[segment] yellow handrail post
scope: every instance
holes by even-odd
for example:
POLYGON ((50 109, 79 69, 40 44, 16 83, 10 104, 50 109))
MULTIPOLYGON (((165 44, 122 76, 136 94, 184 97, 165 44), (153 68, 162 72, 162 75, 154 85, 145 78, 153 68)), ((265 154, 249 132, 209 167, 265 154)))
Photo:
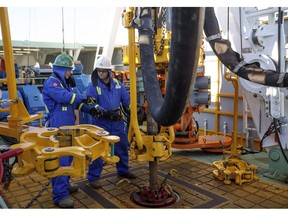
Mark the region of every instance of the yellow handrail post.
MULTIPOLYGON (((14 64, 14 60, 12 46, 10 30, 10 27, 8 17, 8 13, 7 8, 1 7, 0 10, 0 18, 2 34, 3 42, 3 46, 5 59, 5 63, 7 79, 8 90, 9 98, 12 100, 16 100, 17 96, 17 92, 15 75, 14 64)), ((18 115, 18 112, 17 107, 15 103, 10 103, 10 109, 11 117, 14 117, 18 115)))
MULTIPOLYGON (((130 106, 131 112, 130 121, 130 125, 128 134, 128 138, 129 142, 131 142, 133 134, 135 133, 138 149, 141 150, 143 149, 143 142, 139 127, 137 115, 137 86, 136 71, 135 52, 136 54, 135 47, 135 30, 133 26, 130 25, 126 28, 128 28, 128 32, 129 54, 129 63, 130 85, 130 106)), ((128 14, 131 14, 130 18, 129 23, 131 23, 133 15, 134 9, 133 7, 129 7, 127 11, 128 14)))
POLYGON ((231 76, 231 73, 227 72, 226 71, 225 77, 227 80, 232 82, 234 89, 234 116, 233 125, 232 140, 231 151, 232 155, 236 156, 238 154, 237 151, 237 140, 238 122, 238 108, 239 92, 238 77, 231 76))
MULTIPOLYGON (((35 115, 29 115, 29 114, 23 102, 17 96, 16 76, 15 75, 14 60, 10 30, 8 11, 6 7, 0 7, 0 21, 2 33, 3 46, 4 50, 5 61, 6 75, 7 76, 6 80, 8 88, 8 92, 10 101, 10 108, 9 106, 10 115, 7 117, 8 121, 8 126, 6 122, 0 122, 0 134, 7 135, 18 139, 23 131, 23 125, 34 120, 43 118, 43 114, 39 113, 35 115)), ((5 82, 5 80, 1 80, 1 83, 5 82)), ((25 126, 26 128, 29 126, 25 126)), ((39 126, 42 127, 42 125, 39 126)))

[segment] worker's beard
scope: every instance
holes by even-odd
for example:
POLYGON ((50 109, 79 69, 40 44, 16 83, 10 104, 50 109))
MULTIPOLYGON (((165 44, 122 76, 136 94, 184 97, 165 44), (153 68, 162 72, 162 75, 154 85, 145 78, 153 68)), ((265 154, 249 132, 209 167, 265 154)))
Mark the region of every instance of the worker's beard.
POLYGON ((71 87, 73 88, 76 87, 76 83, 74 78, 72 74, 67 80, 65 77, 66 84, 71 87))

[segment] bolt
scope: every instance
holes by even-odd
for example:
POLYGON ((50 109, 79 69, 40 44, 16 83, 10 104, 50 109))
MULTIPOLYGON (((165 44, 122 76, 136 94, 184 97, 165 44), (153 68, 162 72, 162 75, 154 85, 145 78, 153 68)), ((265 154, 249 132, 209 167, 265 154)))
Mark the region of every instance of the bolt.
POLYGON ((54 151, 54 148, 48 147, 49 148, 45 148, 45 152, 50 152, 54 151))

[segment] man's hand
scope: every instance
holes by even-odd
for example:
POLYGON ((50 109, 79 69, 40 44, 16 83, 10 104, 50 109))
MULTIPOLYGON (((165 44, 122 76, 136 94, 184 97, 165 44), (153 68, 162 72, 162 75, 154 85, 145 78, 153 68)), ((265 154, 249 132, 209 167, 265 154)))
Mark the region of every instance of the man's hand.
POLYGON ((96 99, 90 96, 87 96, 87 99, 83 102, 85 103, 89 106, 92 106, 95 102, 96 104, 96 99))
POLYGON ((94 107, 90 109, 89 114, 96 118, 98 118, 103 115, 99 110, 94 107))
POLYGON ((104 117, 109 119, 113 121, 120 121, 122 119, 122 115, 121 114, 120 109, 117 109, 113 110, 105 110, 103 113, 103 115, 104 117))

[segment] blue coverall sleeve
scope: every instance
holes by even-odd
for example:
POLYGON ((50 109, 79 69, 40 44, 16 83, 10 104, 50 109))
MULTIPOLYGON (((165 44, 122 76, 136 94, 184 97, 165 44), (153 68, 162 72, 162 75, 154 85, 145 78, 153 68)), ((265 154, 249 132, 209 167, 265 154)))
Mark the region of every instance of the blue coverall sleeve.
POLYGON ((78 110, 86 113, 89 113, 90 111, 94 106, 89 106, 85 103, 81 103, 78 109, 80 109, 78 110))
POLYGON ((51 82, 52 80, 48 83, 47 84, 47 92, 49 92, 50 97, 58 103, 68 104, 72 104, 76 103, 77 104, 81 104, 83 100, 87 99, 86 95, 82 94, 77 94, 69 91, 61 86, 60 82, 57 80, 53 80, 53 82, 51 82))

